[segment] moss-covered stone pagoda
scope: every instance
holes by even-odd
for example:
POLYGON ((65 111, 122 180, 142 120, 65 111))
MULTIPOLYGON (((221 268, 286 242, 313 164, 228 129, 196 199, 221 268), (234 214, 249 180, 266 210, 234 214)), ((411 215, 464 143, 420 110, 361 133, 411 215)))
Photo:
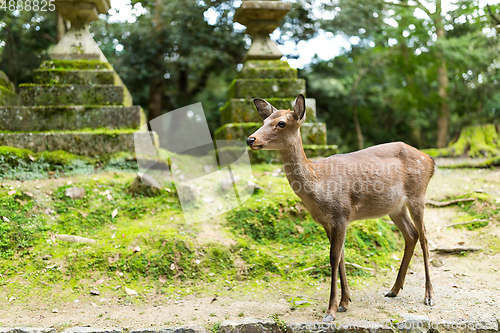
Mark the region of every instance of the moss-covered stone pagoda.
POLYGON ((88 27, 90 21, 97 20, 100 13, 107 13, 110 7, 109 0, 55 0, 55 5, 65 20, 71 21, 71 28, 51 52, 52 60, 43 62, 34 73, 34 83, 19 85, 19 98, 13 98, 12 93, 7 99, 7 89, 1 88, 0 103, 0 145, 29 149, 35 152, 62 150, 80 155, 101 156, 123 151, 134 151, 134 137, 150 140, 150 132, 134 133, 146 122, 141 106, 133 106, 130 93, 91 36, 88 27))
MULTIPOLYGON (((257 1, 243 0, 242 5, 237 9, 234 20, 248 27, 247 31, 252 37, 252 44, 245 58, 244 67, 233 81, 228 92, 229 101, 220 109, 222 126, 215 133, 216 140, 244 140, 262 125, 262 121, 253 104, 253 98, 257 97, 264 98, 279 109, 293 109, 293 103, 297 95, 306 93, 306 81, 297 77, 297 70, 290 67, 288 62, 279 60, 283 55, 269 36, 279 25, 281 20, 291 8, 290 4, 275 0, 257 1)), ((306 121, 301 127, 301 135, 307 157, 328 156, 337 153, 337 146, 327 145, 326 132, 326 124, 317 121, 315 99, 307 98, 306 103, 307 107, 306 116, 306 121)), ((278 161, 279 153, 272 151, 249 151, 253 161, 278 161)))

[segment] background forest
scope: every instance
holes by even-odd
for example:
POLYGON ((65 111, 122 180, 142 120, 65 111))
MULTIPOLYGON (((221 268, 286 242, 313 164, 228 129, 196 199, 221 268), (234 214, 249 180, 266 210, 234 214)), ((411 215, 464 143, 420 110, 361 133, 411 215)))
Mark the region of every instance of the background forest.
MULTIPOLYGON (((500 7, 483 1, 458 1, 451 4, 440 1, 372 0, 292 0, 293 8, 274 37, 279 44, 310 40, 319 34, 342 35, 350 44, 334 59, 324 60, 317 57, 299 71, 299 75, 307 80, 307 95, 316 99, 320 120, 327 123, 329 144, 339 144, 340 152, 346 152, 380 143, 400 140, 420 148, 443 147, 455 139, 463 126, 472 124, 497 123, 500 116, 499 55, 500 7)), ((134 23, 117 22, 105 17, 91 26, 94 37, 133 95, 135 103, 142 105, 151 119, 171 110, 196 102, 202 102, 212 132, 220 126, 219 108, 226 100, 227 88, 241 66, 249 40, 241 26, 233 26, 232 17, 240 2, 232 0, 132 0, 137 9, 134 23)), ((0 67, 16 85, 31 81, 32 71, 48 58, 49 51, 66 29, 65 22, 54 13, 0 11, 0 67)), ((290 59, 298 56, 295 51, 285 56, 290 59)), ((336 45, 323 45, 327 49, 336 45)))

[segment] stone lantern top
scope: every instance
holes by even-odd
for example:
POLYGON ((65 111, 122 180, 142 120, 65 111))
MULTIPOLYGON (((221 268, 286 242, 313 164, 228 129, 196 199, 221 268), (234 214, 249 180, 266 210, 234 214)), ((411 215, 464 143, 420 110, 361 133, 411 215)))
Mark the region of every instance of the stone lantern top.
POLYGON ((99 19, 99 14, 106 14, 111 7, 110 0, 55 0, 54 3, 58 11, 62 16, 64 20, 70 21, 71 25, 70 29, 63 37, 51 52, 51 59, 65 59, 69 60, 80 59, 98 60, 107 62, 107 60, 90 34, 88 26, 91 22, 99 19))
POLYGON ((258 1, 248 0, 243 0, 241 6, 235 11, 234 21, 242 24, 247 27, 247 31, 252 37, 252 45, 244 60, 273 60, 280 59, 283 55, 279 50, 275 42, 270 39, 269 35, 279 26, 281 21, 291 9, 291 4, 281 2, 278 0, 262 0, 258 1))
POLYGON ((110 0, 56 0, 54 3, 59 13, 63 16, 64 20, 70 21, 72 25, 85 23, 86 24, 99 19, 98 16, 100 14, 106 14, 111 7, 110 0))

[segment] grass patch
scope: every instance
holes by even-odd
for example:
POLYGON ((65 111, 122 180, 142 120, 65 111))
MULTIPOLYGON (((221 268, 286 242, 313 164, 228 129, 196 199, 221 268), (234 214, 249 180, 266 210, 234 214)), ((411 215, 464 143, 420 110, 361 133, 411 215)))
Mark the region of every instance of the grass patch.
MULTIPOLYGON (((188 286, 192 289, 217 288, 217 293, 230 292, 237 281, 245 281, 245 288, 259 288, 276 283, 316 285, 330 276, 329 259, 329 242, 321 226, 314 222, 290 188, 284 176, 271 176, 276 166, 262 165, 254 168, 261 189, 242 206, 211 222, 221 224, 230 231, 227 243, 201 239, 202 229, 198 224, 186 224, 175 191, 160 190, 157 196, 127 193, 134 174, 119 171, 71 176, 72 184, 51 179, 43 190, 33 189, 34 197, 27 196, 18 182, 8 181, 0 191, 0 285, 4 286, 0 297, 14 295, 21 301, 37 296, 49 298, 56 292, 62 300, 71 300, 87 293, 95 281, 102 278, 107 282, 99 287, 103 295, 109 294, 116 295, 125 303, 142 301, 141 295, 152 293, 168 294, 188 286), (69 234, 95 239, 95 244, 77 244, 57 240, 56 234, 69 234), (71 200, 64 192, 73 185, 85 189, 85 196, 79 200, 71 200), (134 298, 125 293, 123 286, 137 290, 140 295, 134 298), (15 195, 7 194, 13 187, 16 191, 15 195), (113 210, 119 211, 113 218, 113 210)), ((399 241, 394 228, 380 219, 351 223, 346 242, 346 260, 368 267, 389 267, 393 261, 391 256, 399 241)), ((348 265, 349 279, 366 276, 366 272, 348 265)), ((24 182, 23 186, 35 187, 36 182, 24 182)), ((63 155, 58 158, 64 164, 68 159, 63 155)))

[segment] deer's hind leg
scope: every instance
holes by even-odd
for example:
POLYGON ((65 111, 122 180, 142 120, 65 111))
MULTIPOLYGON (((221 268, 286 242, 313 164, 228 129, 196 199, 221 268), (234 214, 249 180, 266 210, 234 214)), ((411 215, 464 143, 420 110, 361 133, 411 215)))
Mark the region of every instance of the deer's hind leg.
POLYGON ((425 198, 423 197, 411 202, 408 206, 411 216, 417 230, 423 254, 425 273, 425 294, 424 303, 427 305, 432 306, 434 305, 433 294, 433 289, 430 278, 429 259, 429 253, 428 242, 426 236, 426 231, 423 218, 424 216, 425 198))
POLYGON ((405 240, 405 248, 403 257, 397 277, 394 285, 390 291, 385 294, 386 297, 393 297, 397 296, 400 290, 402 289, 410 262, 414 252, 414 249, 419 238, 419 234, 408 214, 406 207, 403 207, 399 212, 388 215, 402 233, 405 240))

